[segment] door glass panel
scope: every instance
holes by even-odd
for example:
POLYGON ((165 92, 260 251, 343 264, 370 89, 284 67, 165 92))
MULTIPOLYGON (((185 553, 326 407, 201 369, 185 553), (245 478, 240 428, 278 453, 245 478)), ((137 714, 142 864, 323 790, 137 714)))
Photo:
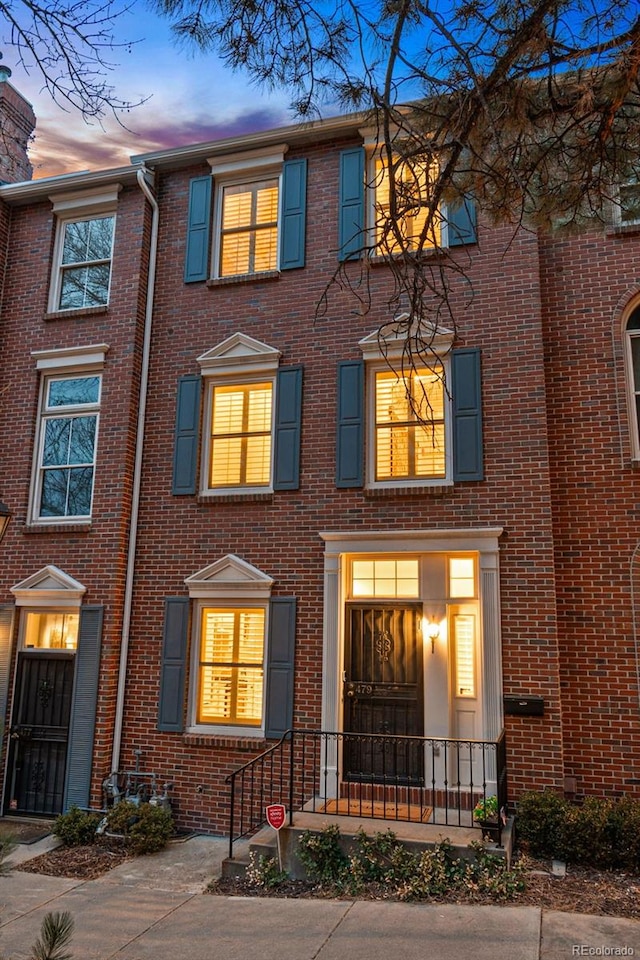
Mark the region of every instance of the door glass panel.
POLYGON ((26 616, 24 636, 24 648, 29 649, 48 649, 75 650, 77 646, 79 619, 79 613, 57 612, 28 612, 26 616))

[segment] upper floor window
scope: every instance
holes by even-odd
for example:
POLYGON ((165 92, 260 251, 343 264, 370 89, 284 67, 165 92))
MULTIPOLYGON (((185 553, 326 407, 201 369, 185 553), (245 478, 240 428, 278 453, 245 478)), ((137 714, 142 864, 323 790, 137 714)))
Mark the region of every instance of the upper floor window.
POLYGON ((272 444, 272 409, 273 381, 255 383, 211 384, 211 425, 209 471, 209 488, 224 487, 268 486, 271 480, 272 444))
POLYGON ((287 145, 277 145, 270 148, 211 158, 209 162, 212 176, 197 177, 190 181, 184 277, 186 283, 211 279, 220 281, 229 278, 249 278, 301 267, 305 265, 307 160, 303 158, 284 160, 287 145))
POLYGON ((222 185, 220 195, 222 210, 219 243, 218 276, 223 277, 264 272, 276 270, 278 265, 278 213, 279 181, 277 177, 238 184, 222 185))
POLYGON ((57 198, 53 208, 58 220, 49 308, 52 312, 106 306, 109 300, 115 226, 115 205, 118 189, 114 188, 100 193, 93 191, 70 194, 57 198))
POLYGON ((431 205, 431 185, 434 170, 424 161, 411 162, 394 155, 390 169, 385 157, 378 150, 373 158, 372 182, 373 186, 372 224, 375 234, 375 244, 381 253, 401 252, 405 250, 427 249, 441 245, 441 227, 439 215, 435 213, 432 223, 427 226, 431 205))
POLYGON ((618 221, 621 226, 627 226, 640 223, 640 183, 637 179, 620 185, 618 193, 617 216, 618 221))
POLYGON ((375 395, 375 481, 382 481, 444 478, 446 474, 445 411, 444 373, 441 364, 435 364, 433 369, 421 367, 406 375, 387 369, 375 370, 373 388, 375 395))
POLYGON ((106 346, 100 345, 82 353, 78 350, 42 351, 38 353, 38 368, 45 372, 42 379, 31 515, 32 521, 43 522, 54 520, 88 519, 91 515, 94 484, 102 378, 98 368, 103 364, 106 346), (80 370, 82 356, 85 360, 86 370, 80 370))
POLYGON ((629 402, 629 417, 631 428, 631 438, 632 456, 635 460, 640 459, 640 306, 637 306, 630 315, 625 327, 625 347, 627 371, 627 386, 629 402))
POLYGON ((62 225, 63 237, 60 263, 59 290, 57 309, 64 310, 107 305, 109 297, 112 252, 115 217, 107 216, 85 220, 71 221, 62 225))

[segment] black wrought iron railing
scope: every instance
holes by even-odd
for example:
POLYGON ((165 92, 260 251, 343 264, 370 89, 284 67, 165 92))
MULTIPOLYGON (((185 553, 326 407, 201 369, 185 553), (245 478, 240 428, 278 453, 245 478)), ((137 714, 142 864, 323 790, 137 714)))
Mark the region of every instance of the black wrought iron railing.
POLYGON ((266 822, 265 808, 273 803, 286 806, 288 824, 293 826, 295 814, 301 811, 397 821, 408 821, 490 830, 500 845, 503 822, 501 814, 507 809, 506 750, 504 732, 495 740, 473 740, 300 730, 288 730, 277 743, 232 773, 226 780, 230 787, 229 855, 232 859, 234 842, 253 833, 266 822), (474 819, 474 809, 480 801, 498 810, 497 821, 487 824, 474 819))

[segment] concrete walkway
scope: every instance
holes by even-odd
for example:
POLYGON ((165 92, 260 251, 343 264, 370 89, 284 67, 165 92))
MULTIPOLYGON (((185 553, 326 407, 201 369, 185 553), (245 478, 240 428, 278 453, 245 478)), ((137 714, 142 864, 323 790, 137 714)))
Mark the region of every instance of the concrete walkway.
MULTIPOLYGON (((640 956, 640 925, 637 921, 542 911, 535 907, 429 905, 388 902, 221 897, 202 894, 208 881, 218 874, 227 850, 226 840, 196 836, 155 855, 122 864, 97 880, 85 881, 55 878, 15 871, 0 879, 0 956, 9 960, 26 960, 47 911, 70 910, 76 925, 70 951, 76 960, 314 960, 505 960, 567 960, 572 957, 640 956)), ((18 849, 11 862, 37 855, 51 844, 50 839, 18 849)))

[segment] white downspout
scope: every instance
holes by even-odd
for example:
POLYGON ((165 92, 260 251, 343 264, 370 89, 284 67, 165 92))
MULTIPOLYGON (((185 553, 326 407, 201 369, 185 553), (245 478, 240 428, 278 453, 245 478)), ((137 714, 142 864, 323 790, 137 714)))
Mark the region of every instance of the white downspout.
POLYGON ((134 467, 130 529, 124 599, 122 631, 111 767, 114 773, 119 768, 123 721, 132 603, 134 573, 137 539, 143 452, 150 355, 157 254, 159 211, 158 203, 145 178, 149 171, 144 166, 137 170, 138 184, 152 207, 152 221, 150 243, 143 349, 134 467))

